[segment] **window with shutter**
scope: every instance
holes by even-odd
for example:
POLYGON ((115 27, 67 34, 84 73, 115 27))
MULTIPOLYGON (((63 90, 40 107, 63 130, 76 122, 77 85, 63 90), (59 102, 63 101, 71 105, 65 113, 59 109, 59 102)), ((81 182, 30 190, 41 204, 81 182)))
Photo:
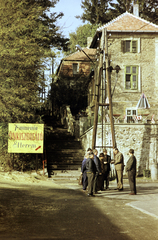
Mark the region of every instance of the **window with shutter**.
POLYGON ((121 50, 124 54, 125 52, 125 41, 122 40, 121 43, 121 50))
POLYGON ((132 41, 132 51, 133 53, 137 53, 137 41, 132 41))
POLYGON ((121 51, 124 53, 129 52, 133 53, 137 53, 138 51, 138 41, 136 40, 122 40, 121 43, 121 51))

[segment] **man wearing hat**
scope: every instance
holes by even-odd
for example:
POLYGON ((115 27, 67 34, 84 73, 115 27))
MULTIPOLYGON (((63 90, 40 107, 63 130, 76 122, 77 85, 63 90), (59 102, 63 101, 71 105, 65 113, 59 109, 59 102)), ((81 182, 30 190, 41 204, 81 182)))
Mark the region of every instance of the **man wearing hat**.
POLYGON ((128 194, 132 195, 136 195, 136 159, 134 155, 134 150, 132 149, 130 149, 129 152, 130 157, 128 161, 127 160, 126 171, 128 172, 128 176, 129 182, 131 193, 128 194))

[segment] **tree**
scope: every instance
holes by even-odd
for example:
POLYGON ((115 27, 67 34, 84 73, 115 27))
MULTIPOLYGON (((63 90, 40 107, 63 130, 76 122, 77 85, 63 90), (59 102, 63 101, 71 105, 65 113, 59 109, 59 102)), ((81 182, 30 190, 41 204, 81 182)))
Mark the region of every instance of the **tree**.
POLYGON ((154 23, 158 23, 158 7, 157 0, 119 0, 115 1, 115 3, 111 0, 82 0, 82 2, 81 6, 84 10, 84 13, 80 16, 75 16, 80 19, 84 21, 83 22, 87 21, 92 24, 104 24, 119 16, 121 14, 127 11, 131 13, 133 13, 133 2, 139 4, 140 13, 140 17, 144 18, 146 20, 150 21, 154 23))
POLYGON ((70 79, 69 79, 62 77, 55 83, 52 84, 51 93, 51 98, 55 107, 55 108, 59 109, 62 105, 70 105, 71 111, 73 115, 77 114, 79 111, 85 109, 87 106, 87 99, 88 87, 88 83, 90 79, 90 76, 85 76, 81 74, 82 75, 77 76, 73 79, 73 83, 70 83, 70 79))
POLYGON ((53 46, 63 48, 66 41, 62 36, 56 24, 57 19, 63 15, 54 13, 49 17, 46 13, 47 10, 54 5, 58 1, 26 0, 5 0, 1 3, 0 14, 1 27, 0 38, 0 59, 1 63, 0 68, 0 77, 1 81, 0 96, 0 122, 35 122, 35 111, 40 105, 39 97, 38 93, 40 88, 45 84, 43 77, 43 73, 45 66, 45 60, 51 56, 50 48, 53 46))
POLYGON ((87 37, 93 37, 97 29, 98 25, 93 25, 88 23, 86 24, 85 24, 77 28, 76 32, 71 33, 69 34, 70 38, 69 43, 69 49, 70 49, 68 53, 72 53, 76 51, 75 46, 75 45, 79 44, 82 47, 86 47, 87 45, 87 37))
MULTIPOLYGON (((157 0, 135 0, 134 3, 140 4, 139 5, 139 13, 140 17, 141 17, 148 21, 152 22, 156 24, 158 23, 158 7, 157 0)), ((110 4, 112 8, 111 7, 111 12, 113 17, 117 17, 118 16, 126 11, 133 13, 133 2, 132 0, 117 0, 117 3, 112 3, 110 4)))
POLYGON ((114 18, 120 15, 121 14, 122 14, 127 11, 130 12, 132 12, 133 8, 133 0, 117 0, 117 2, 116 3, 112 3, 110 4, 112 8, 111 11, 113 18, 114 18))
POLYGON ((77 16, 77 18, 79 18, 84 21, 83 22, 87 21, 91 23, 92 24, 103 24, 107 23, 110 19, 109 10, 109 4, 110 4, 112 0, 82 0, 81 4, 81 8, 85 9, 84 10, 84 12, 81 16, 77 16))
MULTIPOLYGON (((43 74, 46 64, 47 59, 52 56, 51 51, 51 47, 65 48, 67 40, 62 35, 59 28, 56 23, 58 18, 62 17, 62 13, 57 14, 57 13, 48 14, 48 12, 55 5, 58 0, 2 0, 0 8, 0 19, 1 23, 0 40, 0 124, 1 134, 0 138, 1 148, 3 148, 5 153, 7 148, 7 123, 22 122, 20 123, 29 122, 39 122, 41 117, 37 114, 37 110, 42 106, 39 95, 39 91, 45 84, 45 79, 43 78, 43 74)), ((4 161, 5 159, 2 152, 1 151, 1 155, 4 161)))

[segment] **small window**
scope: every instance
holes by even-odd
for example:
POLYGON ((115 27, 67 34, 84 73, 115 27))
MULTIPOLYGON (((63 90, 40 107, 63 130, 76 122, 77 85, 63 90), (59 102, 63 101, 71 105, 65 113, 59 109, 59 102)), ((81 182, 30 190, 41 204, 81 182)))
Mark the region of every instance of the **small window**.
POLYGON ((136 40, 125 40, 121 41, 121 45, 122 51, 124 53, 128 52, 135 53, 139 52, 138 51, 138 41, 136 40))
POLYGON ((73 74, 75 75, 79 73, 79 64, 77 63, 73 63, 73 74))
POLYGON ((138 66, 126 66, 125 69, 125 89, 130 90, 137 90, 138 88, 138 66))
POLYGON ((132 108, 130 109, 126 109, 126 117, 127 123, 134 122, 134 120, 133 120, 136 115, 137 117, 137 109, 136 108, 132 108))

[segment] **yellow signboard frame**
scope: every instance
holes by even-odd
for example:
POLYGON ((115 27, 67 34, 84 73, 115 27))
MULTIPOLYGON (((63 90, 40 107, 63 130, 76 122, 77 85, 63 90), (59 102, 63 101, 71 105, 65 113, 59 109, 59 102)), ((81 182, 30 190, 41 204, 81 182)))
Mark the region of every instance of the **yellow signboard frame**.
POLYGON ((8 153, 34 153, 38 154, 39 153, 43 153, 43 149, 44 131, 44 124, 40 124, 20 123, 9 123, 8 126, 8 153))

